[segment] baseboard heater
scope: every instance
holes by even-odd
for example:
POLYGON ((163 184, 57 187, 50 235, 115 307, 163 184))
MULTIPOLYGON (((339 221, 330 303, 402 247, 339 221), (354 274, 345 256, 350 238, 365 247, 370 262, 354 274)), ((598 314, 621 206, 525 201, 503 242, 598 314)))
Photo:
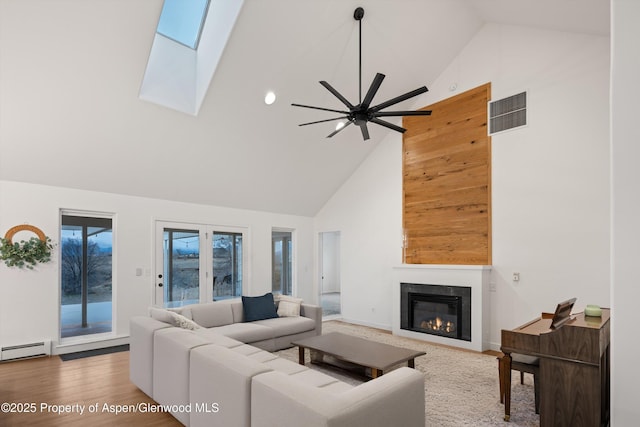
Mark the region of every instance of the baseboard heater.
POLYGON ((0 360, 4 361, 42 356, 51 355, 51 340, 45 340, 43 341, 10 346, 2 346, 0 350, 0 360))

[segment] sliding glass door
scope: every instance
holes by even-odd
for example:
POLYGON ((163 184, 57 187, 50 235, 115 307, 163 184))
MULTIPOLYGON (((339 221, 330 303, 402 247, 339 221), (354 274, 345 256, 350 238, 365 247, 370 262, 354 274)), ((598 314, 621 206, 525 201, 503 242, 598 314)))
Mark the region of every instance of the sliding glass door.
POLYGON ((61 251, 61 286, 60 327, 62 339, 72 337, 101 333, 110 333, 112 329, 112 259, 113 237, 111 218, 81 216, 62 214, 62 220, 60 245, 61 251))

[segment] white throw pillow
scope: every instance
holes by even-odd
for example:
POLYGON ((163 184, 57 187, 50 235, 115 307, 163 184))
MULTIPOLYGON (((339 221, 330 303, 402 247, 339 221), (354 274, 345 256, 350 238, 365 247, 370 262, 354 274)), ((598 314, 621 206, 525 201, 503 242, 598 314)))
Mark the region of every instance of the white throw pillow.
POLYGON ((279 301, 277 313, 279 317, 296 317, 300 316, 300 308, 303 300, 299 298, 295 298, 287 295, 279 295, 278 299, 279 301))
POLYGON ((173 324, 178 327, 190 330, 198 329, 201 327, 197 323, 177 313, 173 312, 169 312, 173 318, 173 324))
POLYGON ((191 330, 200 328, 200 325, 199 325, 190 319, 172 310, 154 307, 150 307, 149 310, 151 317, 155 319, 172 325, 178 327, 191 330))
POLYGON ((152 318, 160 321, 165 323, 174 324, 174 319, 171 312, 165 309, 154 307, 149 307, 149 313, 152 318))
POLYGON ((171 311, 181 315, 185 317, 190 320, 193 320, 190 307, 186 306, 181 307, 167 308, 168 311, 171 311))

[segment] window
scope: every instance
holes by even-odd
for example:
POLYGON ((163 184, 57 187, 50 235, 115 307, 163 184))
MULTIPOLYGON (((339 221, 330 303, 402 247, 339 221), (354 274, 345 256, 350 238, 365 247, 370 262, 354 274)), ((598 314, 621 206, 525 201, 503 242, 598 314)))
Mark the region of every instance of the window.
POLYGON ((112 248, 113 244, 112 219, 104 217, 93 217, 62 214, 62 221, 60 245, 61 251, 61 294, 60 319, 61 339, 72 337, 101 333, 110 333, 112 329, 112 248))
POLYGON ((158 33, 192 49, 197 49, 209 4, 209 0, 165 0, 163 6, 157 29, 158 33))
POLYGON ((293 251, 292 242, 292 231, 278 231, 274 230, 272 233, 272 292, 287 295, 292 295, 292 255, 293 251))

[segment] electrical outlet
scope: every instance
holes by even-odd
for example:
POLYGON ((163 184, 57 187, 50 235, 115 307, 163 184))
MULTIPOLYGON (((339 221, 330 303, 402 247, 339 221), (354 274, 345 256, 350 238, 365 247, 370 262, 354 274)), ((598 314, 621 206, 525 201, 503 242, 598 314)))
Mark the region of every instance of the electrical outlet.
POLYGON ((491 282, 490 285, 490 289, 489 287, 490 292, 496 292, 496 284, 495 282, 491 282))
POLYGON ((514 272, 513 275, 513 281, 517 282, 518 281, 520 280, 520 273, 518 272, 514 272))

